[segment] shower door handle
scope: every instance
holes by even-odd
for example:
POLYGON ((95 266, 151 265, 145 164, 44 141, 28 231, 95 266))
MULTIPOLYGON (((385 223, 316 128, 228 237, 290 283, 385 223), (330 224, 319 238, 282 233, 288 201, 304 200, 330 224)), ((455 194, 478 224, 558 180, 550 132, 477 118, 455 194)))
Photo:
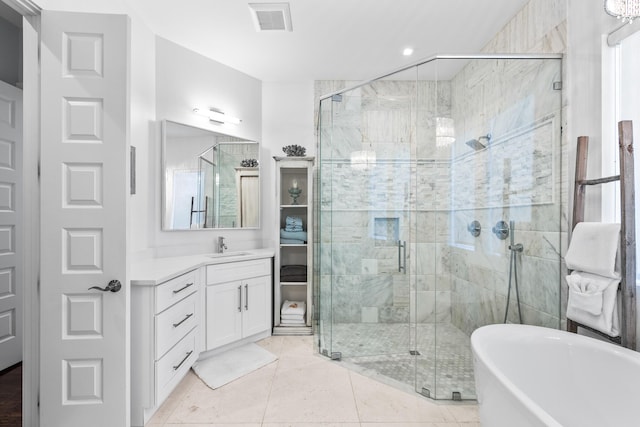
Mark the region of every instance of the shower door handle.
POLYGON ((398 272, 404 272, 405 275, 406 273, 406 241, 398 240, 398 272))

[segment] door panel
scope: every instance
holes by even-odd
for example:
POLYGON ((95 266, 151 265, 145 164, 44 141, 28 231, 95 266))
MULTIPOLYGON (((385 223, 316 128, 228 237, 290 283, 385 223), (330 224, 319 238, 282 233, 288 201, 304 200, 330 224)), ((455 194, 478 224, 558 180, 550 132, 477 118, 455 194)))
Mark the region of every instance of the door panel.
POLYGON ((22 258, 22 161, 22 90, 0 81, 0 371, 22 361, 22 277, 23 273, 22 258))
POLYGON ((129 390, 128 297, 126 227, 128 192, 127 174, 129 93, 129 25, 127 16, 67 13, 42 11, 41 72, 41 209, 41 373, 40 414, 41 426, 123 426, 128 424, 129 390), (118 292, 101 291, 111 280, 119 280, 123 286, 118 292))
POLYGON ((254 278, 243 281, 243 290, 244 294, 243 307, 243 320, 242 325, 244 337, 252 335, 266 330, 270 328, 270 323, 271 313, 269 309, 271 304, 271 276, 264 276, 262 277, 254 278))
POLYGON ((208 286, 206 292, 206 332, 207 336, 206 341, 206 349, 210 350, 238 340, 242 338, 242 282, 236 281, 228 283, 208 286))

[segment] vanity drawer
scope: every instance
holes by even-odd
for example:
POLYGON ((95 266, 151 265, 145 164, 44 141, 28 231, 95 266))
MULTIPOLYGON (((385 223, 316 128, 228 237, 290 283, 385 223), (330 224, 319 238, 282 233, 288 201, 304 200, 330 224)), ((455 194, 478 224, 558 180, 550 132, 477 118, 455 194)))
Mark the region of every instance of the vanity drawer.
POLYGON ((155 363, 155 370, 157 398, 156 402, 162 402, 171 392, 184 376, 196 360, 198 356, 196 349, 196 344, 197 328, 195 328, 164 356, 155 363))
POLYGON ((191 271, 168 281, 156 287, 156 314, 161 312, 176 302, 181 300, 187 296, 193 293, 197 290, 197 270, 191 271))
POLYGON ((155 355, 157 360, 172 347, 195 326, 197 325, 197 312, 198 302, 197 293, 193 293, 188 297, 177 303, 155 317, 156 345, 155 355))
POLYGON ((206 281, 208 285, 212 284, 223 283, 255 277, 271 275, 271 258, 262 259, 211 265, 207 266, 206 281))

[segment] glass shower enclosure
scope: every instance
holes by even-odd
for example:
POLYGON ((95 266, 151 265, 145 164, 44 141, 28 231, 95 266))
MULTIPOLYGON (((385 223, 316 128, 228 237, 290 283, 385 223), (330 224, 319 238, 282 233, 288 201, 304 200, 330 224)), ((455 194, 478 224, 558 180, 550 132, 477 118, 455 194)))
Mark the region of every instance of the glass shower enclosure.
POLYGON ((448 56, 440 55, 372 80, 321 97, 318 115, 318 188, 315 281, 315 332, 318 351, 357 370, 435 399, 475 399, 470 334, 482 325, 503 322, 510 302, 506 321, 560 328, 560 247, 567 226, 562 226, 563 185, 566 181, 561 123, 561 55, 504 55, 448 56))

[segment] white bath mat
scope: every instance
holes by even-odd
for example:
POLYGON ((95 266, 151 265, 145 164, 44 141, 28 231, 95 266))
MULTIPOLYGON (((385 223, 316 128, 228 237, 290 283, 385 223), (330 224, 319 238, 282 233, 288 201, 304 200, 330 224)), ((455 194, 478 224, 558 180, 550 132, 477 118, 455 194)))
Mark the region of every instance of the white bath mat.
POLYGON ((198 360, 192 367, 197 376, 211 388, 215 389, 224 385, 276 360, 278 358, 268 351, 254 343, 250 343, 237 348, 232 349, 203 360, 198 360))

